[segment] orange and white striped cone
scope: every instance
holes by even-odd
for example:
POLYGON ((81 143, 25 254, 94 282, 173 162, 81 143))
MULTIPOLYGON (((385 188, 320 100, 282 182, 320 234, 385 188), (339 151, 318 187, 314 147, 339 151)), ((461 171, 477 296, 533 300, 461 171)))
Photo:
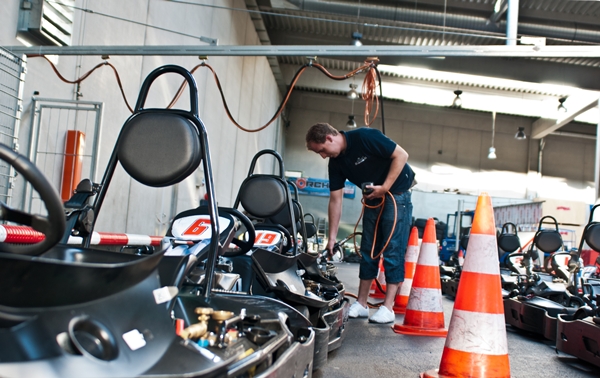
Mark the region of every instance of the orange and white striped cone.
POLYGON ((371 286, 369 293, 369 297, 377 299, 381 299, 385 298, 385 292, 382 292, 376 282, 376 280, 380 283, 383 290, 386 291, 386 285, 384 269, 383 262, 383 257, 380 258, 379 265, 379 269, 377 279, 373 280, 371 286))
POLYGON ((413 227, 410 235, 405 257, 405 277, 399 289, 394 301, 393 310, 395 314, 404 314, 406 311, 406 307, 408 303, 410 293, 419 253, 418 232, 418 228, 413 227))
POLYGON ((458 263, 461 268, 464 264, 464 254, 462 250, 459 250, 458 255, 458 263))
POLYGON ((392 327, 395 333, 422 336, 430 336, 445 337, 448 331, 444 326, 444 318, 439 267, 439 261, 434 220, 431 218, 427 220, 417 264, 404 319, 403 325, 396 324, 392 327))
POLYGON ((478 199, 465 260, 461 275, 447 337, 439 369, 422 373, 420 377, 486 377, 501 378, 510 377, 510 372, 501 284, 498 260, 496 234, 493 210, 490 197, 483 192, 478 199))

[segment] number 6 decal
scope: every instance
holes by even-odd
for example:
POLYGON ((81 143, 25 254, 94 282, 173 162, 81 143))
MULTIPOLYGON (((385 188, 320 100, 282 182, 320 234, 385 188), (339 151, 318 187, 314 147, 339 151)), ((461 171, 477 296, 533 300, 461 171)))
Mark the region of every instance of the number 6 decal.
POLYGON ((182 234, 183 235, 194 235, 198 236, 202 234, 209 228, 210 224, 210 223, 203 219, 196 219, 192 224, 192 225, 187 228, 182 234))

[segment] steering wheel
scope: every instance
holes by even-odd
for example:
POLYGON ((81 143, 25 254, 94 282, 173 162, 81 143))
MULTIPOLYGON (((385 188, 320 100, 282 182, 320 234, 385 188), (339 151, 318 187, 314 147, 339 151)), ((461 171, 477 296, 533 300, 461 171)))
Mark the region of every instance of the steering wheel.
POLYGON ((250 219, 238 210, 233 208, 219 208, 220 211, 226 212, 238 219, 242 224, 245 228, 248 235, 248 240, 243 240, 236 237, 232 239, 231 243, 235 245, 240 248, 233 250, 226 250, 222 256, 229 257, 233 257, 246 254, 253 247, 256 236, 255 229, 250 219))
POLYGON ((45 236, 44 240, 33 245, 19 245, 4 243, 0 243, 0 251, 25 255, 37 256, 48 250, 60 241, 65 231, 66 225, 64 210, 62 202, 56 191, 37 167, 24 156, 17 153, 7 146, 0 144, 0 159, 5 161, 14 167, 16 171, 24 177, 39 194, 46 207, 48 213, 47 217, 31 214, 10 208, 5 204, 0 202, 0 220, 13 222, 31 227, 37 231, 42 232, 45 236))

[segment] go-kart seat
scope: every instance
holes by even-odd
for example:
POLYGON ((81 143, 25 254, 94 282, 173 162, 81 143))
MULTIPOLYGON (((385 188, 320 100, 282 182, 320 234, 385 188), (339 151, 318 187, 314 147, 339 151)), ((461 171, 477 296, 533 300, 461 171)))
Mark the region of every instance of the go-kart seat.
MULTIPOLYGON (((134 180, 151 187, 167 187, 181 182, 196 170, 203 160, 205 169, 210 165, 205 128, 198 116, 197 91, 196 83, 190 73, 180 66, 166 65, 152 72, 143 83, 133 114, 126 120, 118 137, 94 204, 94 209, 97 216, 118 162, 134 180), (177 73, 184 77, 188 84, 190 95, 190 110, 144 108, 150 87, 157 78, 166 73, 177 73)), ((171 257, 166 255, 160 263, 166 265, 159 270, 165 272, 166 266, 175 267, 180 267, 183 261, 166 261, 173 259, 181 260, 181 256, 171 257)), ((84 239, 84 246, 89 246, 90 236, 84 239)), ((207 185, 212 187, 212 178, 208 178, 207 185)), ((175 278, 180 275, 172 272, 175 278)))
POLYGON ((308 213, 304 214, 305 221, 306 237, 310 238, 316 235, 317 233, 317 229, 315 225, 314 218, 314 217, 311 213, 308 213), (305 217, 311 217, 311 221, 307 222, 305 217))
POLYGON ((535 235, 534 242, 538 249, 546 253, 550 253, 558 251, 563 245, 562 237, 558 231, 552 230, 542 230, 535 235))
POLYGON ((562 238, 559 231, 558 226, 558 222, 554 217, 550 216, 545 216, 540 219, 538 226, 538 229, 535 234, 531 245, 528 252, 529 254, 535 247, 545 253, 552 253, 557 251, 562 248, 563 244, 562 238), (550 220, 555 224, 553 229, 546 228, 542 228, 542 225, 546 219, 550 220))
POLYGON ((594 222, 586 227, 584 231, 584 237, 583 237, 585 241, 591 249, 597 252, 600 252, 600 223, 596 223, 594 222))
MULTIPOLYGON (((255 224, 255 230, 265 229, 280 232, 282 227, 286 229, 290 228, 294 229, 290 208, 290 196, 289 189, 286 182, 278 176, 258 174, 246 178, 239 189, 237 203, 239 202, 250 216, 254 218, 263 219, 262 223, 255 224)), ((288 249, 291 245, 295 245, 294 238, 290 233, 288 244, 288 249)))
POLYGON ((190 120, 176 113, 169 113, 162 109, 157 109, 153 112, 148 112, 134 115, 124 125, 118 140, 116 149, 118 158, 126 172, 137 181, 150 187, 163 187, 173 185, 183 180, 198 168, 201 160, 201 153, 197 130, 190 120))
POLYGON ((498 246, 504 251, 510 253, 514 252, 521 248, 520 240, 517 234, 509 233, 504 234, 500 234, 498 238, 498 246))
MULTIPOLYGON (((119 137, 116 149, 118 158, 125 171, 138 182, 153 187, 163 187, 172 185, 182 181, 197 169, 201 160, 201 151, 196 126, 188 119, 178 114, 158 109, 135 115, 126 122, 119 137), (169 153, 156 153, 161 151, 169 153)), ((161 284, 165 286, 175 286, 180 287, 184 278, 196 261, 188 256, 164 256, 158 267, 161 284)))

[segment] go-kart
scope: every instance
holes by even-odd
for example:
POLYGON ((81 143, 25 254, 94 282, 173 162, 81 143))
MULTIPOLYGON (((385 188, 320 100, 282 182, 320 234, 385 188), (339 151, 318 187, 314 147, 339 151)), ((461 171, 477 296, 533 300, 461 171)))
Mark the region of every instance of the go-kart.
POLYGON ((521 263, 524 257, 516 225, 512 223, 508 222, 503 225, 497 240, 498 240, 500 268, 500 273, 503 298, 507 298, 513 291, 518 290, 518 281, 519 277, 526 277, 526 272, 525 268, 521 263))
MULTIPOLYGON (((558 314, 557 332, 559 336, 556 340, 556 350, 572 355, 600 367, 600 348, 598 342, 600 339, 600 281, 596 278, 582 278, 582 297, 586 304, 575 312, 571 314, 558 314)), ((600 252, 600 223, 593 220, 593 216, 594 212, 600 205, 595 205, 590 212, 588 224, 584 228, 579 247, 580 252, 582 250, 585 242, 593 251, 600 252)))
POLYGON ((504 300, 504 306, 506 322, 515 328, 539 334, 550 340, 557 340, 557 315, 562 314, 571 314, 584 304, 583 300, 569 291, 567 287, 577 273, 579 255, 577 251, 565 252, 561 250, 563 246, 562 239, 558 229, 558 224, 555 218, 551 216, 541 217, 533 242, 528 250, 522 257, 521 265, 525 270, 526 274, 517 276, 517 289, 512 291, 504 300), (547 253, 552 253, 550 263, 553 268, 554 275, 546 273, 532 272, 532 260, 537 260, 540 256, 535 248, 547 253), (550 229, 541 228, 545 219, 551 220, 555 227, 550 229))
POLYGON ((246 295, 222 293, 214 291, 216 264, 226 242, 231 241, 239 223, 221 227, 215 200, 206 130, 198 116, 196 84, 191 74, 179 66, 164 66, 153 71, 144 82, 133 114, 124 124, 100 186, 82 183, 70 204, 66 227, 64 208, 56 192, 34 165, 7 147, 0 145, 0 158, 12 164, 40 195, 47 209, 47 217, 26 214, 1 204, 3 220, 27 225, 45 234, 44 241, 33 245, 0 244, 0 375, 7 377, 230 377, 311 376, 315 337, 311 324, 291 307, 275 299, 246 295), (208 213, 204 227, 209 238, 199 255, 164 255, 175 247, 171 238, 166 238, 160 250, 144 255, 110 252, 89 248, 91 231, 118 162, 132 178, 147 186, 160 187, 176 184, 196 170, 202 161, 208 194, 208 213), (151 83, 163 73, 176 73, 184 77, 190 89, 191 110, 143 109, 151 83), (58 244, 71 233, 82 237, 82 246, 76 247, 58 244), (204 279, 195 285, 188 278, 201 262, 204 267, 204 279), (95 196, 93 206, 87 203, 95 196))
POLYGON ((297 190, 292 186, 295 196, 291 195, 289 183, 285 180, 283 158, 274 150, 262 150, 257 153, 251 162, 248 175, 241 185, 234 206, 234 210, 241 206, 246 214, 252 219, 251 225, 246 225, 246 229, 255 228, 258 237, 247 235, 243 239, 252 246, 247 254, 240 253, 236 256, 231 258, 232 272, 241 275, 241 291, 278 299, 295 308, 309 320, 315 333, 315 358, 312 366, 317 369, 327 362, 327 353, 340 347, 343 340, 345 324, 348 320, 349 302, 345 295, 344 285, 336 278, 336 266, 317 254, 306 254, 308 236, 301 206, 297 197, 297 190), (279 175, 259 174, 254 172, 258 158, 265 155, 272 155, 279 166, 279 175))
POLYGON ((463 250, 466 251, 467 249, 469 239, 469 235, 464 235, 460 240, 460 247, 459 252, 455 252, 449 257, 447 265, 440 265, 440 269, 441 289, 442 293, 452 298, 455 298, 457 292, 462 270, 462 265, 464 261, 464 257, 462 256, 463 250))

